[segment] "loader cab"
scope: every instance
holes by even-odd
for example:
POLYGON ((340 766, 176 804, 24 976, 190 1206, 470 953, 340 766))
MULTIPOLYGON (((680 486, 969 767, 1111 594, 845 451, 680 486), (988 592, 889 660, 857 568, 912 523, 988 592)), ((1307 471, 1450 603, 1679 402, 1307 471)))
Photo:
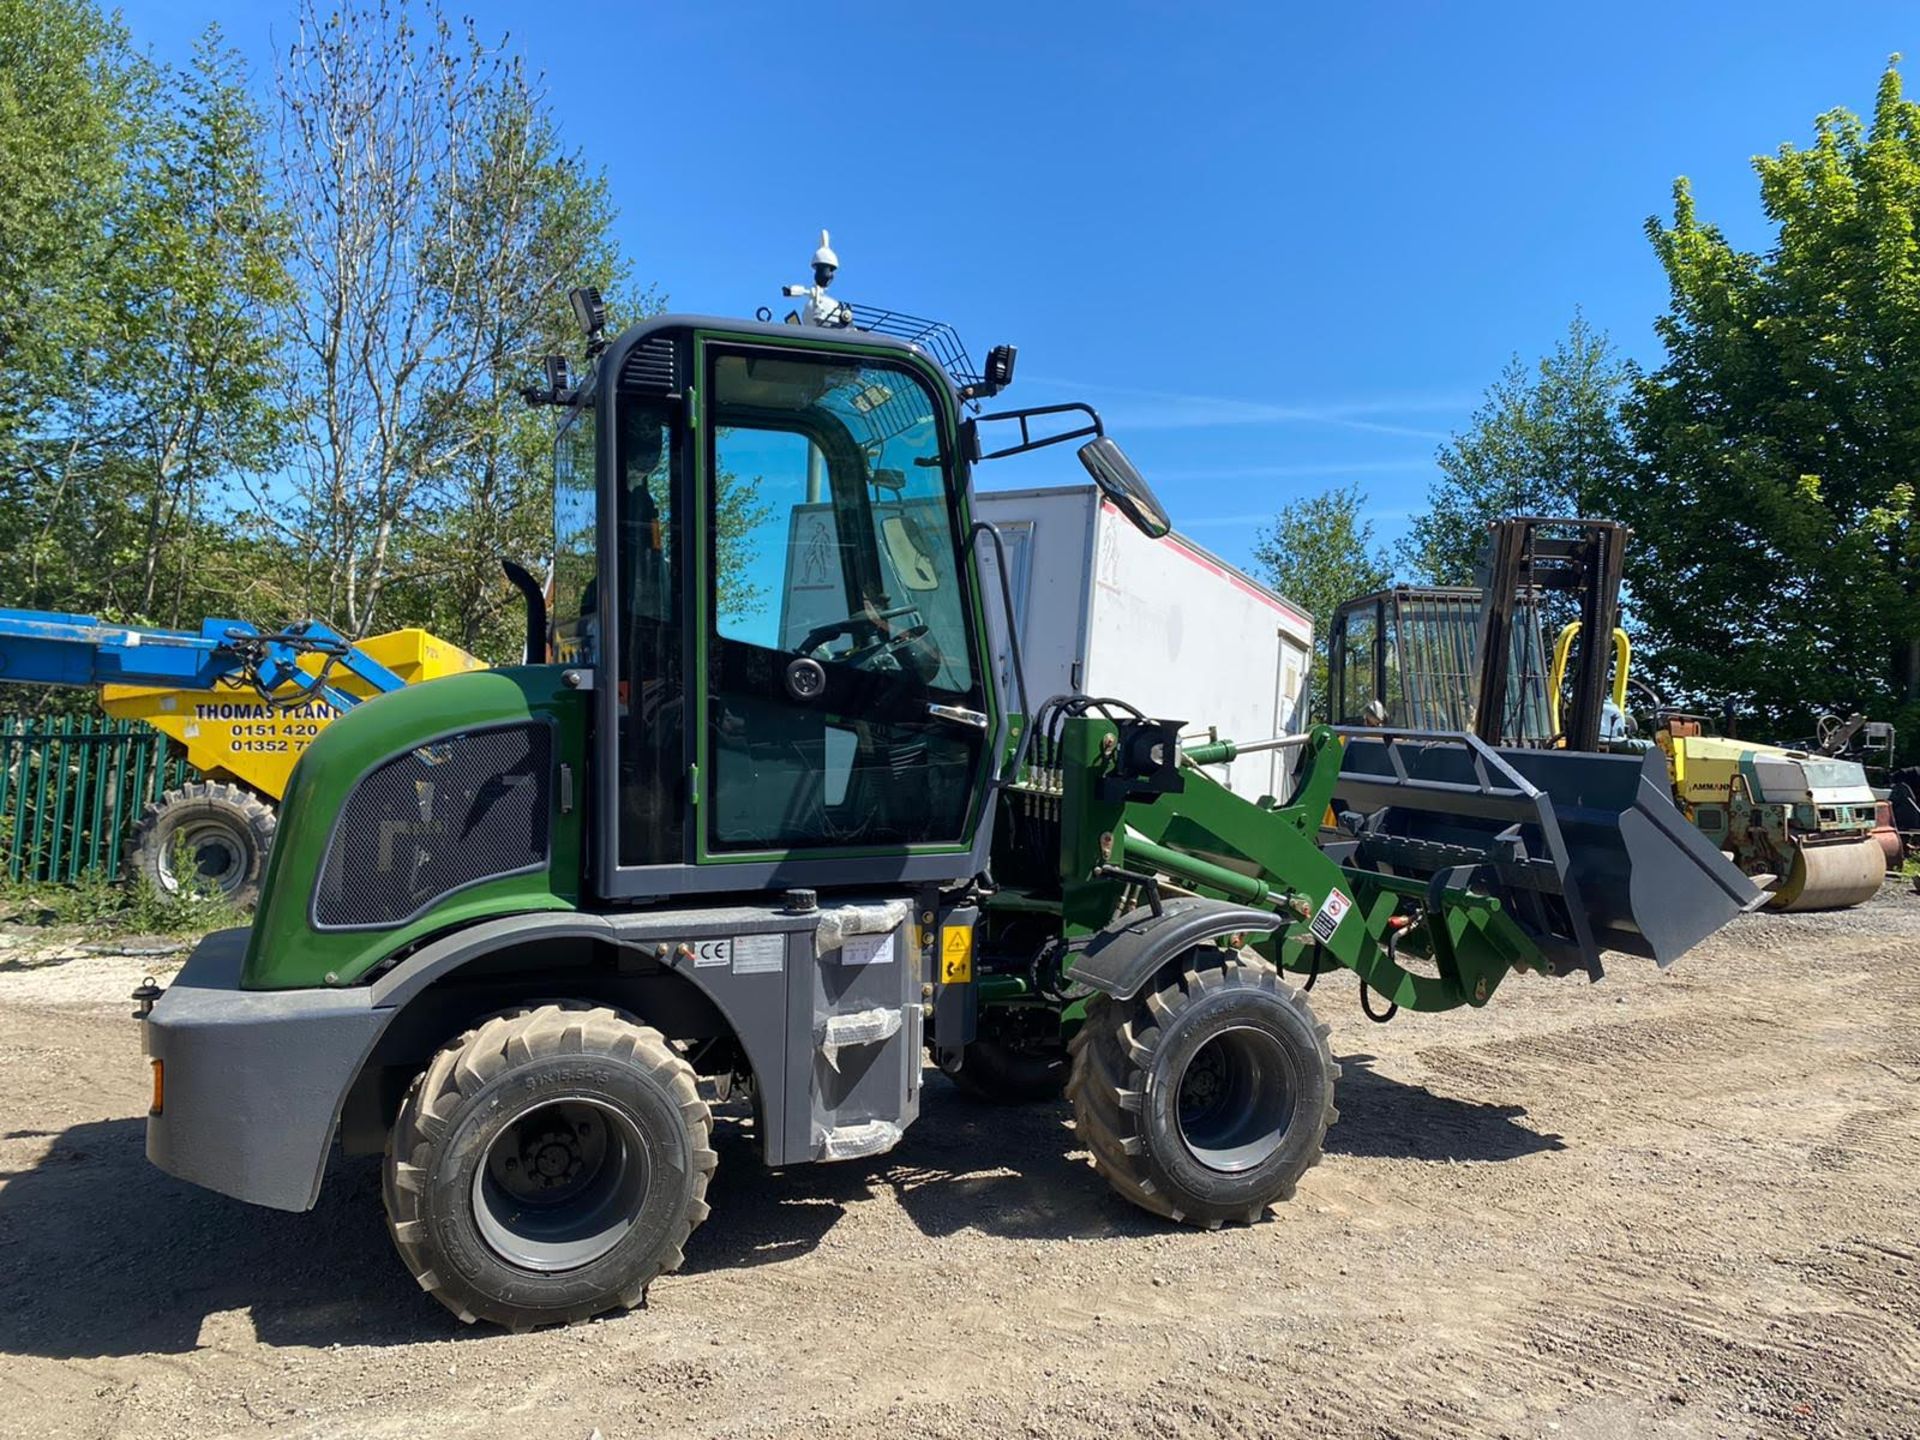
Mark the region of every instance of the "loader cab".
POLYGON ((575 393, 557 437, 551 655, 593 690, 592 774, 584 778, 593 848, 590 886, 607 899, 645 899, 685 893, 959 882, 983 868, 990 767, 1004 723, 983 660, 986 633, 968 548, 967 469, 958 449, 960 401, 946 375, 914 347, 862 333, 668 317, 636 326, 611 344, 575 393))
MULTIPOLYGON (((1343 602, 1329 627, 1329 716, 1338 725, 1460 732, 1474 730, 1479 668, 1477 647, 1482 619, 1482 592, 1468 587, 1402 586, 1343 602)), ((1512 744, 1543 744, 1550 734, 1544 682, 1548 670, 1537 600, 1522 597, 1511 632, 1502 728, 1512 744)))

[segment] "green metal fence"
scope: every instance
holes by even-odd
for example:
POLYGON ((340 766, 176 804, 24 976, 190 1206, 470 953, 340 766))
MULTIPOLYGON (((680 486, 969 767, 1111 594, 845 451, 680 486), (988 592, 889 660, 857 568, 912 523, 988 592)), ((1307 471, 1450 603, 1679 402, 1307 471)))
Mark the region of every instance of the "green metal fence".
POLYGON ((15 881, 72 882, 91 872, 117 877, 130 835, 149 801, 195 776, 186 761, 168 756, 166 737, 143 723, 90 716, 62 716, 39 719, 0 716, 0 873, 15 881))

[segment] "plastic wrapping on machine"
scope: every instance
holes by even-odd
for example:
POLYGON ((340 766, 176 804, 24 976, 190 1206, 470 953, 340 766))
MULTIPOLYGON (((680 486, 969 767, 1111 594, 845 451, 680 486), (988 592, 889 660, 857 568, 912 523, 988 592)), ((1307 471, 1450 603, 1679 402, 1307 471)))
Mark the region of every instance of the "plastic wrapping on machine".
POLYGON ((829 1065, 838 1068, 838 1054, 841 1049, 873 1045, 890 1038, 900 1031, 903 1019, 902 1012, 896 1008, 872 1008, 828 1018, 821 1027, 818 1049, 829 1065))
POLYGON ((881 903, 851 904, 823 908, 820 913, 815 934, 816 953, 823 954, 842 948, 849 936, 888 934, 907 924, 913 913, 911 904, 903 899, 881 903))
POLYGON ((877 1119, 838 1127, 821 1133, 819 1158, 823 1160, 851 1159, 883 1153, 897 1144, 903 1133, 903 1127, 890 1121, 877 1119))

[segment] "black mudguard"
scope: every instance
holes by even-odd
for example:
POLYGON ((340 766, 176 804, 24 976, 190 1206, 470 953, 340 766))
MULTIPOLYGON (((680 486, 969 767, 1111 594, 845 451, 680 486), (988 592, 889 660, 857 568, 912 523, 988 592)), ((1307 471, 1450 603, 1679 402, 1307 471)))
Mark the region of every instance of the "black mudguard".
POLYGON ((1203 897, 1181 897, 1168 900, 1156 916, 1149 907, 1130 911, 1096 934, 1071 965, 1068 976, 1118 1000, 1134 997, 1166 963, 1195 946, 1232 934, 1269 934, 1282 922, 1274 913, 1203 897))

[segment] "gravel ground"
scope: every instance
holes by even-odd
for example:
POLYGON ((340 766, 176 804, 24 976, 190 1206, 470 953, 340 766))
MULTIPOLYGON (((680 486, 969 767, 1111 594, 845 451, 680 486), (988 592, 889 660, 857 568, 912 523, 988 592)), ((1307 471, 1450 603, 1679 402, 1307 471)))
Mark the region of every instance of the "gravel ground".
POLYGON ((644 1311, 603 1323, 518 1337, 461 1328, 410 1283, 387 1245, 374 1164, 336 1163, 318 1210, 302 1217, 255 1210, 169 1180, 143 1162, 144 1070, 124 995, 142 974, 172 965, 164 944, 51 952, 0 936, 0 1436, 543 1436, 1173 1436, 1915 1437, 1920 1425, 1920 896, 1890 884, 1875 903, 1841 915, 1745 918, 1665 974, 1622 957, 1604 982, 1516 980, 1483 1012, 1365 1023, 1351 985, 1329 976, 1313 994, 1346 1070, 1326 1160, 1265 1224, 1207 1234, 1168 1228, 1110 1196, 1076 1149, 1061 1106, 982 1110, 932 1078, 922 1121, 890 1157, 769 1174, 741 1134, 723 1134, 711 1217, 644 1311))

